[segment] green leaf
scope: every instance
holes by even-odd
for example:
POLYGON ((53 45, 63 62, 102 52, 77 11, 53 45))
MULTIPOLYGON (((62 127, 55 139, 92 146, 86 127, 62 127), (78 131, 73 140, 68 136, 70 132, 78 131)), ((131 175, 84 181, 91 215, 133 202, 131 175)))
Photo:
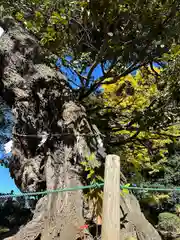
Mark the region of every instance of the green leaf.
POLYGON ((92 161, 96 159, 95 153, 91 153, 91 154, 88 158, 89 161, 92 161))
POLYGON ((41 12, 37 11, 35 11, 35 17, 37 18, 41 18, 42 16, 41 12))
POLYGON ((99 175, 96 175, 96 179, 102 182, 105 180, 99 175))
POLYGON ((87 175, 87 179, 89 179, 94 175, 94 171, 91 169, 89 174, 87 175))
POLYGON ((88 163, 84 161, 83 160, 80 164, 84 166, 88 165, 86 164, 88 163))
MULTIPOLYGON (((129 192, 129 190, 127 189, 123 189, 122 192, 126 194, 130 193, 129 192)), ((131 184, 128 184, 124 185, 124 187, 129 187, 130 185, 131 184)))
POLYGON ((52 17, 51 15, 51 20, 52 24, 56 24, 61 23, 59 24, 67 25, 68 21, 66 16, 62 14, 61 16, 58 12, 53 12, 52 17))
POLYGON ((23 13, 18 12, 18 14, 17 12, 15 16, 18 21, 23 21, 24 17, 23 13))

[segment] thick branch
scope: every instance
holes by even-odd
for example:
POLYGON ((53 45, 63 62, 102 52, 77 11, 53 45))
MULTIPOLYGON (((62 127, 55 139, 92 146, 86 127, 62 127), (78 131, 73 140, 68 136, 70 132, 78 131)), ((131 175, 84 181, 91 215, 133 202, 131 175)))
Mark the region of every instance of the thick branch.
POLYGON ((106 38, 101 46, 100 50, 96 57, 96 58, 89 71, 87 77, 86 83, 86 87, 88 87, 88 85, 89 85, 92 74, 95 69, 99 64, 99 63, 103 56, 103 54, 105 50, 107 43, 107 38, 106 38))
POLYGON ((109 71, 103 76, 99 78, 93 83, 89 89, 85 94, 80 96, 80 100, 82 100, 82 99, 87 97, 93 92, 102 84, 111 84, 115 83, 122 77, 127 75, 136 70, 145 64, 146 63, 139 64, 138 66, 134 66, 137 64, 135 63, 133 64, 121 74, 117 76, 113 77, 114 78, 110 81, 107 81, 107 82, 103 80, 107 79, 107 78, 112 76, 110 72, 109 71))

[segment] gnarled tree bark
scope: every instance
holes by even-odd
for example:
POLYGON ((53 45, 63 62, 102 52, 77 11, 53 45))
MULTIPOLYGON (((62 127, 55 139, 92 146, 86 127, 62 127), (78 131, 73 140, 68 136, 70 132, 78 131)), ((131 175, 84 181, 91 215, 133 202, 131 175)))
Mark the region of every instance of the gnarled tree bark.
MULTIPOLYGON (((13 145, 13 156, 10 162, 9 166, 11 174, 19 188, 23 191, 35 191, 74 187, 82 185, 80 177, 77 173, 80 167, 79 163, 92 151, 86 142, 93 131, 86 118, 85 109, 75 101, 73 94, 68 85, 64 76, 42 63, 43 59, 43 54, 35 39, 29 36, 29 34, 10 18, 6 18, 1 21, 1 26, 5 29, 6 33, 0 38, 1 74, 1 95, 12 107, 15 118, 13 145), (45 131, 48 137, 44 144, 39 145, 41 140, 38 136, 44 133, 45 131)), ((80 226, 84 224, 83 209, 83 200, 82 191, 72 191, 74 192, 52 193, 40 199, 36 207, 34 217, 31 221, 14 236, 13 239, 25 239, 29 240, 42 239, 42 240, 49 239, 79 239, 80 226)))

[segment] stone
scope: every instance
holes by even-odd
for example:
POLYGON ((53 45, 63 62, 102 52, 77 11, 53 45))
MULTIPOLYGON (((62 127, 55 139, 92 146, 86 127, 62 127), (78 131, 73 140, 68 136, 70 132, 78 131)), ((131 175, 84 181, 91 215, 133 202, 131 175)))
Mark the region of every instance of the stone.
POLYGON ((121 240, 126 240, 126 238, 130 236, 136 239, 141 240, 161 240, 161 237, 155 228, 150 224, 141 211, 140 206, 137 200, 133 194, 129 193, 130 194, 124 194, 124 196, 121 196, 121 202, 120 200, 121 205, 120 210, 121 208, 121 240))

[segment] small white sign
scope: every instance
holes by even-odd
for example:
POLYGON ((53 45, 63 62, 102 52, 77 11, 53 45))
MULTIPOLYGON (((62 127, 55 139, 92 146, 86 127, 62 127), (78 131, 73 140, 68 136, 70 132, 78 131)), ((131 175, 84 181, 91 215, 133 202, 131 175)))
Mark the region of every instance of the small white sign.
POLYGON ((8 143, 4 144, 4 148, 7 155, 9 153, 12 151, 13 142, 11 139, 8 143))
POLYGON ((38 147, 40 147, 47 141, 48 135, 46 132, 43 132, 41 136, 42 137, 41 141, 38 145, 38 147))
POLYGON ((1 38, 4 32, 4 30, 1 26, 0 29, 0 36, 1 38))

